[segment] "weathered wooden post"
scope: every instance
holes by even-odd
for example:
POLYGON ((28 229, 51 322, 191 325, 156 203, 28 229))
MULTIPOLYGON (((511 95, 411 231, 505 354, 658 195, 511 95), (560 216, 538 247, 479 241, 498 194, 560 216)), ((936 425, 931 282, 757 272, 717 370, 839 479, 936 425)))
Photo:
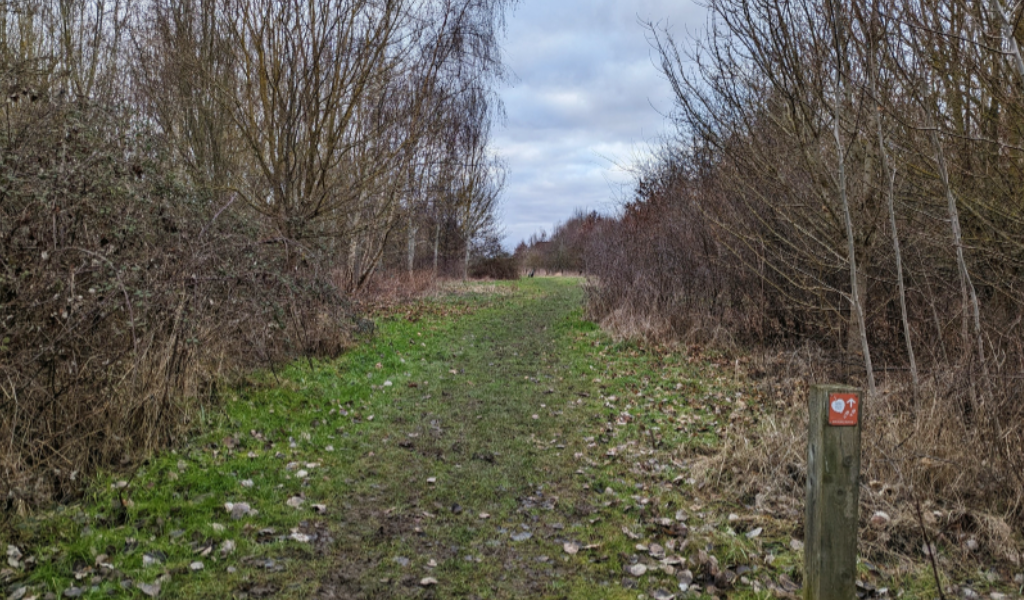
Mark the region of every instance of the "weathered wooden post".
POLYGON ((857 597, 855 588, 857 547, 861 427, 861 391, 855 388, 835 385, 818 385, 811 388, 809 406, 806 515, 805 520, 805 557, 804 600, 852 600, 857 597))

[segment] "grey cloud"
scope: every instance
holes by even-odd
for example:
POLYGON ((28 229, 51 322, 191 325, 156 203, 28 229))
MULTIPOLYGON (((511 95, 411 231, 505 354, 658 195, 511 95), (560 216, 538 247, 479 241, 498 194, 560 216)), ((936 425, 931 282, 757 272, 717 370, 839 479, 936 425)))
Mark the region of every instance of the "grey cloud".
POLYGON ((495 148, 511 168, 503 211, 506 225, 506 246, 511 247, 541 228, 550 232, 554 224, 569 217, 576 208, 609 209, 623 185, 628 186, 630 176, 614 165, 628 161, 667 127, 661 114, 672 109, 671 91, 652 61, 650 48, 638 19, 671 22, 678 33, 683 27, 698 28, 704 23, 703 9, 694 4, 681 4, 676 0, 523 0, 510 18, 505 50, 506 62, 519 80, 502 92, 507 117, 506 126, 496 131, 495 148))

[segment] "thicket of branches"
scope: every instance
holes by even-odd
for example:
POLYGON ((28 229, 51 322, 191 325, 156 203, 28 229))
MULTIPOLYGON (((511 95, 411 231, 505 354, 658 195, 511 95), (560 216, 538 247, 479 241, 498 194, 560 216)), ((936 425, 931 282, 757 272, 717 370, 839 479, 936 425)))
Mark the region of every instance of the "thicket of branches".
POLYGON ((99 465, 133 462, 186 429, 198 404, 211 397, 221 376, 241 367, 270 366, 289 357, 337 353, 360 322, 349 300, 381 271, 404 272, 418 269, 466 275, 472 247, 493 234, 504 169, 488 149, 489 130, 496 108, 492 86, 503 77, 497 42, 510 0, 98 0, 0 0, 0 293, 0 501, 7 511, 75 493, 83 477, 99 465))
POLYGON ((680 44, 664 28, 650 27, 651 39, 675 93, 677 133, 642 171, 636 194, 619 218, 602 223, 586 241, 587 269, 595 278, 589 308, 600 318, 653 335, 703 342, 713 338, 751 345, 815 348, 831 376, 863 385, 871 396, 873 472, 916 485, 917 493, 974 502, 1021 522, 1024 513, 1024 385, 1024 68, 1019 47, 1022 5, 958 0, 866 0, 861 2, 752 0, 708 0, 708 31, 690 44, 680 44), (905 462, 893 460, 898 447, 905 462))

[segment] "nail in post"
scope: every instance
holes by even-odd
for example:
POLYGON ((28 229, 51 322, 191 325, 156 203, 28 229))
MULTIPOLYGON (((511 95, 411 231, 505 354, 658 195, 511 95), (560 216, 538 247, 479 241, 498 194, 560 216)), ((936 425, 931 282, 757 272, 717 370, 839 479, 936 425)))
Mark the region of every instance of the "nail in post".
POLYGON ((856 576, 861 426, 861 391, 855 388, 835 385, 819 385, 811 387, 809 403, 808 459, 806 515, 805 520, 805 557, 804 600, 851 600, 856 598, 855 580, 856 576))

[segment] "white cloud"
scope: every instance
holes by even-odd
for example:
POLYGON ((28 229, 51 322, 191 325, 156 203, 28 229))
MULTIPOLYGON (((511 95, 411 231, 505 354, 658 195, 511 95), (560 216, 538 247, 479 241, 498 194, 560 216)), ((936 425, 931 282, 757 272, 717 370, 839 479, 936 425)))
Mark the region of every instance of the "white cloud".
POLYGON ((628 164, 668 127, 662 115, 672 110, 671 90, 656 66, 641 20, 669 22, 677 34, 702 27, 705 13, 697 4, 668 0, 523 0, 509 19, 504 60, 519 80, 501 92, 507 116, 506 125, 495 132, 495 150, 506 160, 510 170, 503 211, 507 234, 506 246, 511 247, 542 228, 548 231, 578 208, 605 210, 612 209, 622 187, 629 185, 630 175, 617 165, 628 164))

